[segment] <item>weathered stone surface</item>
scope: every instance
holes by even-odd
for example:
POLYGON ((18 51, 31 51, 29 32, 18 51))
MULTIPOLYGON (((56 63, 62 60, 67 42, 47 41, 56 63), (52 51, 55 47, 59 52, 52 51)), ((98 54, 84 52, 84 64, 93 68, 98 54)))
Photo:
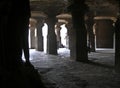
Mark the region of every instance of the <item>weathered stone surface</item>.
MULTIPOLYGON (((57 15, 62 13, 67 12, 67 8, 71 3, 72 5, 72 0, 30 0, 31 2, 31 10, 34 11, 41 12, 47 14, 57 14, 57 15)), ((91 11, 95 12, 95 15, 104 16, 102 15, 109 16, 116 16, 118 12, 119 8, 118 10, 118 0, 86 0, 86 4, 89 6, 90 10, 91 11)))
POLYGON ((113 68, 114 64, 114 50, 98 50, 95 52, 91 52, 89 55, 89 60, 94 63, 83 63, 74 61, 69 59, 69 50, 60 48, 62 49, 58 50, 59 54, 58 56, 54 55, 48 55, 42 52, 39 52, 31 50, 31 61, 32 63, 38 70, 42 77, 43 82, 44 82, 47 87, 48 88, 118 88, 120 87, 119 82, 120 84, 120 76, 116 74, 113 68), (64 49, 64 53, 62 52, 64 49))

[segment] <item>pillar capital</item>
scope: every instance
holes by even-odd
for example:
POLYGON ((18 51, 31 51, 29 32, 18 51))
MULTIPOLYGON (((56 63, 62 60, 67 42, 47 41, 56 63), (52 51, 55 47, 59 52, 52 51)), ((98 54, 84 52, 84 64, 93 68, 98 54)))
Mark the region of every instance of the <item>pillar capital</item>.
POLYGON ((30 18, 30 30, 34 30, 36 26, 37 20, 33 18, 30 18))
POLYGON ((77 12, 77 14, 83 14, 87 12, 89 8, 88 7, 85 3, 85 0, 73 0, 71 4, 68 8, 69 11, 73 12, 77 12))
MULTIPOLYGON (((36 21, 36 25, 37 27, 39 23, 39 25, 40 27, 40 24, 42 24, 44 23, 45 18, 43 17, 33 17, 36 21)), ((42 27, 44 25, 41 25, 42 27)))
POLYGON ((57 21, 57 20, 56 16, 48 16, 45 20, 45 21, 47 24, 51 24, 52 23, 53 25, 53 22, 55 26, 55 24, 57 21))

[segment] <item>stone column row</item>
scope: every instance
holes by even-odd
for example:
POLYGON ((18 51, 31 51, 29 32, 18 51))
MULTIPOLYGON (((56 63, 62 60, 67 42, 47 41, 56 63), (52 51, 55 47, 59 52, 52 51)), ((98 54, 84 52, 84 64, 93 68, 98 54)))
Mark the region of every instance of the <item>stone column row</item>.
MULTIPOLYGON (((69 32, 71 33, 69 33, 70 37, 69 40, 70 38, 70 56, 71 58, 76 60, 78 61, 82 61, 87 62, 88 60, 87 43, 87 31, 85 25, 84 17, 86 12, 88 9, 86 5, 85 4, 85 0, 74 0, 72 4, 69 8, 71 12, 72 16, 73 30, 72 28, 69 32)), ((56 17, 52 15, 51 15, 47 17, 46 23, 48 24, 48 28, 47 45, 47 53, 50 54, 56 54, 57 56, 57 41, 55 31, 56 17)), ((120 68, 120 58, 119 60, 120 56, 120 40, 119 42, 120 38, 119 29, 120 22, 119 17, 116 23, 116 27, 115 31, 116 35, 115 39, 116 37, 115 59, 115 66, 117 69, 118 71, 120 68)), ((89 27, 91 36, 90 34, 89 38, 90 36, 90 40, 92 44, 91 43, 94 52, 95 49, 94 42, 94 35, 93 31, 90 30, 92 30, 92 26, 90 24, 89 27)), ((37 41, 39 42, 37 43, 42 43, 41 31, 39 30, 37 30, 39 36, 37 41)), ((38 29, 42 26, 38 25, 38 29)), ((38 50, 40 50, 40 45, 39 48, 38 50)))
POLYGON ((43 37, 42 32, 42 28, 44 24, 44 22, 46 22, 48 26, 48 30, 47 41, 47 52, 48 54, 52 54, 56 55, 57 53, 57 41, 55 31, 55 26, 57 19, 56 21, 56 16, 52 16, 54 17, 48 17, 47 19, 40 17, 34 17, 32 18, 36 19, 37 22, 35 22, 37 23, 31 21, 30 31, 31 39, 31 48, 34 48, 39 51, 43 51, 44 50, 43 46, 44 48, 43 37), (35 29, 37 29, 36 33, 36 37, 35 34, 35 29), (32 24, 34 23, 34 25, 32 24))

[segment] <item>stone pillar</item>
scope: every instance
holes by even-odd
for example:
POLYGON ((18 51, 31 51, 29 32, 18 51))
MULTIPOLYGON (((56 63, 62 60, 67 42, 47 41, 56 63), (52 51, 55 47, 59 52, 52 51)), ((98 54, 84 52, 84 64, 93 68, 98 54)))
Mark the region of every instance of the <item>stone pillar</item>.
POLYGON ((69 39, 68 28, 66 27, 66 23, 65 26, 67 31, 66 32, 65 40, 66 38, 66 46, 64 47, 69 48, 69 39))
MULTIPOLYGON (((120 73, 120 15, 118 17, 116 22, 115 23, 115 70, 116 72, 120 73)), ((119 2, 119 9, 120 9, 120 1, 119 2)), ((120 10, 119 10, 119 15, 120 14, 120 11, 120 10)))
POLYGON ((41 51, 43 51, 44 50, 43 41, 42 28, 44 24, 44 22, 43 18, 39 17, 35 18, 37 19, 37 26, 36 24, 37 32, 37 37, 36 42, 37 40, 36 49, 36 50, 41 51))
POLYGON ((72 43, 71 38, 72 34, 71 30, 73 30, 72 27, 73 29, 71 21, 72 20, 68 21, 68 23, 66 25, 67 31, 68 29, 67 35, 68 33, 68 39, 69 37, 68 42, 68 48, 71 49, 70 47, 72 47, 71 44, 72 43))
POLYGON ((73 4, 68 8, 71 10, 72 18, 73 26, 73 30, 71 30, 72 34, 71 39, 72 44, 70 45, 72 46, 70 51, 70 55, 72 59, 74 59, 78 61, 87 62, 88 60, 87 45, 87 32, 85 26, 84 17, 86 9, 87 10, 86 6, 87 7, 85 4, 85 0, 75 0, 74 2, 73 0, 73 4))
POLYGON ((61 23, 58 22, 57 24, 56 22, 55 31, 57 39, 57 48, 60 48, 61 46, 61 38, 60 34, 61 26, 60 28, 61 24, 61 23))
POLYGON ((48 26, 48 30, 47 43, 47 53, 50 54, 57 55, 57 41, 55 31, 55 26, 57 19, 56 21, 56 16, 48 16, 48 17, 46 21, 46 22, 48 26))
POLYGON ((96 28, 95 32, 96 36, 96 47, 99 48, 113 48, 113 36, 114 32, 113 21, 110 19, 96 19, 96 28))
POLYGON ((93 14, 89 13, 87 15, 87 19, 85 23, 86 23, 86 27, 88 32, 88 42, 87 40, 88 44, 88 48, 89 46, 91 50, 89 51, 95 52, 95 36, 93 31, 93 27, 94 23, 93 14))
POLYGON ((36 22, 36 20, 34 19, 30 19, 30 46, 31 44, 30 48, 35 49, 36 48, 35 44, 36 42, 35 39, 36 41, 35 34, 36 22))
POLYGON ((116 72, 120 72, 120 18, 118 18, 115 24, 115 68, 116 72))

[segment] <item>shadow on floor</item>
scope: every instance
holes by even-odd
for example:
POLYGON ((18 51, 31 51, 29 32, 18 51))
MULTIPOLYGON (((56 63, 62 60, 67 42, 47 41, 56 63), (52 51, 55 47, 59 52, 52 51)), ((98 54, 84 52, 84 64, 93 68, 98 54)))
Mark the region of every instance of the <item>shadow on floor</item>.
POLYGON ((24 65, 23 64, 20 68, 14 71, 8 71, 2 70, 2 72, 0 72, 1 73, 0 76, 1 85, 0 88, 46 88, 43 83, 41 79, 41 76, 38 72, 34 67, 35 66, 30 65, 32 66, 28 65, 30 66, 24 65))

